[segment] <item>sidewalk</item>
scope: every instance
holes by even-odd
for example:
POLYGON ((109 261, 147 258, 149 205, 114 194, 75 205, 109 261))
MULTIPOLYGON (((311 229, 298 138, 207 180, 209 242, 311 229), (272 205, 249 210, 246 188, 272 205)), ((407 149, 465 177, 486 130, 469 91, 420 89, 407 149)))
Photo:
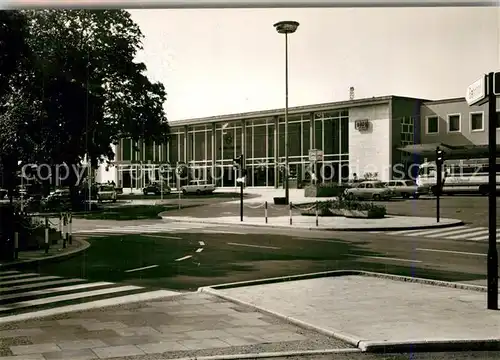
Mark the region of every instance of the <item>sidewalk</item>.
POLYGON ((450 219, 441 219, 438 224, 435 218, 427 217, 395 216, 387 216, 382 219, 359 219, 340 217, 319 217, 317 227, 316 225, 316 216, 304 216, 293 214, 291 218, 289 216, 277 216, 269 217, 266 224, 264 216, 258 217, 248 217, 244 216, 242 223, 239 216, 200 217, 194 216, 177 216, 166 213, 161 213, 162 218, 166 220, 175 221, 205 223, 226 225, 231 224, 245 226, 276 227, 307 229, 312 230, 353 231, 381 231, 434 228, 457 226, 463 224, 462 220, 450 219), (292 222, 290 225, 290 218, 292 222))
POLYGON ((471 350, 487 350, 487 346, 500 348, 500 311, 486 310, 486 292, 391 279, 387 276, 383 277, 353 275, 349 276, 326 277, 307 280, 291 281, 262 285, 246 286, 216 290, 205 288, 201 290, 261 308, 309 328, 314 328, 325 334, 334 335, 366 351, 376 351, 393 352, 406 351, 459 350, 467 348, 471 350))
POLYGON ((49 260, 66 256, 70 256, 86 249, 89 244, 85 241, 74 236, 72 240, 72 244, 67 243, 66 249, 62 247, 63 239, 59 240, 57 244, 51 244, 47 254, 44 249, 40 249, 27 251, 20 251, 18 255, 18 259, 13 261, 0 263, 0 270, 28 264, 46 260, 49 260))
POLYGON ((267 352, 288 351, 319 350, 351 352, 359 350, 344 342, 310 330, 306 330, 272 316, 256 311, 252 308, 233 303, 212 295, 198 292, 170 296, 157 300, 49 317, 0 325, 0 359, 31 359, 81 359, 92 360, 114 358, 133 360, 169 359, 185 357, 196 357, 213 355, 250 354, 267 352))

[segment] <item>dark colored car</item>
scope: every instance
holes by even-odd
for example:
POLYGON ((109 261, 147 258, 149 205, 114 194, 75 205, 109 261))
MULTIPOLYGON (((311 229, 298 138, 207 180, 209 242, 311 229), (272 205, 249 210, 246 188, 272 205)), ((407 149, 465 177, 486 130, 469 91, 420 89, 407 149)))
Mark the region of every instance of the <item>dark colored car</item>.
POLYGON ((161 195, 163 189, 163 194, 169 194, 171 193, 171 189, 167 184, 163 184, 163 187, 160 182, 153 182, 144 187, 143 190, 143 194, 146 195, 150 194, 161 195))

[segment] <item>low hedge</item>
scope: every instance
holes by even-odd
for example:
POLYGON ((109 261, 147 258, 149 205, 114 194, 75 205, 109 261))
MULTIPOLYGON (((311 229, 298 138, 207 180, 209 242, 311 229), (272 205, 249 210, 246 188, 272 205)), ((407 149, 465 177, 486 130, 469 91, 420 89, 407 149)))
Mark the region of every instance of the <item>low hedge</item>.
MULTIPOLYGON (((318 209, 318 216, 340 216, 353 217, 376 218, 383 218, 387 213, 386 207, 381 205, 376 205, 372 203, 362 202, 351 200, 342 199, 331 201, 322 201, 317 203, 318 209)), ((313 208, 308 210, 302 210, 300 215, 315 215, 317 209, 313 208)))
POLYGON ((305 197, 338 197, 342 196, 344 192, 349 186, 339 185, 336 183, 320 183, 318 184, 313 184, 307 185, 304 189, 304 193, 305 197))

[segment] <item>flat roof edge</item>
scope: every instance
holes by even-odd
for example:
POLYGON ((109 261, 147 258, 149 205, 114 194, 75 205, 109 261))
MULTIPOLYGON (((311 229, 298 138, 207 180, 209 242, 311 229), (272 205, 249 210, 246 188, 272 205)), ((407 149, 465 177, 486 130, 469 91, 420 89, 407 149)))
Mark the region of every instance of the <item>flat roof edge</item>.
MULTIPOLYGON (((339 109, 349 107, 367 106, 372 105, 387 103, 397 96, 390 96, 385 96, 359 99, 317 104, 290 107, 288 111, 289 114, 294 114, 308 112, 316 112, 339 109)), ((284 114, 286 108, 281 108, 279 109, 274 109, 232 114, 223 115, 199 118, 176 120, 170 121, 169 123, 170 127, 192 125, 225 121, 231 121, 247 119, 259 118, 277 116, 284 114)))

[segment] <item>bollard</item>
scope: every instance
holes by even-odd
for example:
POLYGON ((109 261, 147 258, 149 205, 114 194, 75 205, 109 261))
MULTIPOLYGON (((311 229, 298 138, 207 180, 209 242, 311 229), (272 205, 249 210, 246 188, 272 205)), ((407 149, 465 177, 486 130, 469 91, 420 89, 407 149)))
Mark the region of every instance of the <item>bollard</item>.
POLYGON ((264 208, 265 222, 267 225, 268 221, 268 203, 269 202, 265 201, 264 208))
POLYGON ((318 207, 319 205, 317 201, 316 200, 315 209, 316 223, 316 227, 318 227, 319 223, 318 218, 319 214, 318 214, 319 212, 318 207))
POLYGON ((19 252, 19 233, 16 231, 14 234, 14 257, 17 261, 18 258, 19 252))
POLYGON ((289 206, 289 215, 290 219, 289 220, 289 224, 292 225, 292 204, 290 201, 289 206))
POLYGON ((59 215, 59 231, 61 239, 63 238, 63 218, 62 211, 59 215))
POLYGON ((67 236, 67 217, 66 212, 63 216, 63 233, 64 231, 63 240, 63 248, 66 248, 67 236))
POLYGON ((69 243, 71 246, 72 242, 72 214, 70 211, 69 216, 69 223, 68 225, 69 229, 68 233, 69 231, 69 243))
POLYGON ((45 217, 45 235, 44 239, 45 243, 45 253, 47 254, 49 251, 49 224, 48 217, 45 217))

